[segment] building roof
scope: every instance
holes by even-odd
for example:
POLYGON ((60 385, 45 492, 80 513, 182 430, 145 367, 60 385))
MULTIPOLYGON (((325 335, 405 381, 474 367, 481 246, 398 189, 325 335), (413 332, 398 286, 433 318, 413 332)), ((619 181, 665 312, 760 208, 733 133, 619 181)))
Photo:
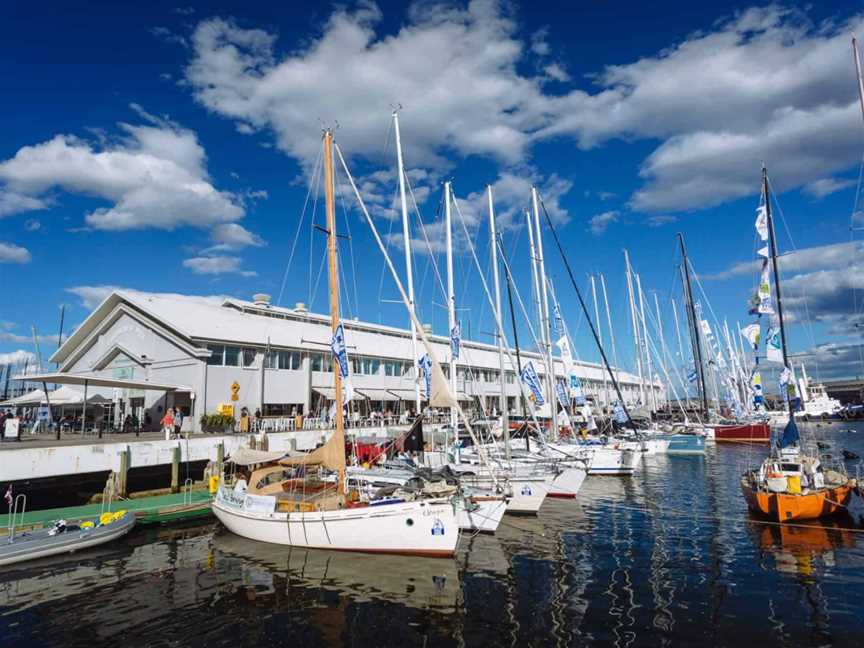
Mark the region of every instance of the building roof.
MULTIPOLYGON (((62 363, 97 329, 101 322, 121 304, 126 304, 155 320, 196 346, 202 347, 209 342, 262 347, 289 348, 328 351, 331 336, 329 315, 311 313, 303 309, 286 308, 232 298, 195 296, 131 291, 115 291, 105 299, 51 357, 50 361, 62 363)), ((382 357, 412 361, 414 354, 409 330, 354 320, 343 320, 350 354, 382 357)), ((474 341, 463 340, 460 362, 482 369, 498 369, 497 346, 474 341)), ((600 364, 577 361, 582 378, 602 380, 604 372, 600 364)), ((429 339, 442 362, 448 356, 449 338, 430 334, 429 339)), ((541 358, 538 353, 522 351, 523 360, 541 358)), ((637 377, 620 371, 621 380, 632 383, 637 377)), ((505 358, 505 364, 510 369, 510 362, 505 358)), ((422 351, 418 340, 418 353, 422 351)))

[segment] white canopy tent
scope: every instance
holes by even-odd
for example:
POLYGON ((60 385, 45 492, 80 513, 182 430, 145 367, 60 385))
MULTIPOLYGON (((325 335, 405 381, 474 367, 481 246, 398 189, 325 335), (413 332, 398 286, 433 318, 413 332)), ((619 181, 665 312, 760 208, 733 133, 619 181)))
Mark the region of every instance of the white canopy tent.
MULTIPOLYGON (((6 401, 0 402, 0 406, 13 407, 37 407, 41 405, 46 405, 50 402, 51 406, 58 405, 79 405, 83 403, 84 399, 83 393, 74 390, 66 386, 62 386, 57 389, 47 393, 47 398, 44 389, 37 389, 12 399, 6 401)), ((94 395, 87 398, 87 404, 98 404, 109 402, 107 399, 99 395, 94 395)))

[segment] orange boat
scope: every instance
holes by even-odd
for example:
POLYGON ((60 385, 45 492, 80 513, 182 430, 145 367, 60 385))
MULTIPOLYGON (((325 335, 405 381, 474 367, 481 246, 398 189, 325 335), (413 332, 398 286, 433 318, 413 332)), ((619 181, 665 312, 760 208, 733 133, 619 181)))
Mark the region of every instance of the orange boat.
POLYGON ((854 486, 854 480, 847 480, 841 485, 819 489, 803 493, 778 493, 754 487, 746 474, 742 479, 742 491, 749 507, 753 511, 770 517, 780 522, 798 520, 811 520, 826 517, 843 511, 848 503, 854 486))

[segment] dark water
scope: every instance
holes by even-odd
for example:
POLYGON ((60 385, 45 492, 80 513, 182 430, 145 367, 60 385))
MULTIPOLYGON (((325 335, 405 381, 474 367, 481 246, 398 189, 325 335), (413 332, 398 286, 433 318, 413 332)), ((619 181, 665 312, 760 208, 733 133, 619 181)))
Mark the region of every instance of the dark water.
MULTIPOLYGON (((220 530, 217 524, 171 529, 137 530, 123 541, 95 552, 0 573, 0 646, 312 646, 565 645, 630 646, 699 645, 864 646, 864 532, 857 504, 852 516, 823 525, 788 529, 756 522, 748 516, 736 479, 747 462, 756 463, 766 451, 734 447, 711 448, 707 457, 652 457, 635 478, 588 478, 577 501, 547 501, 537 519, 506 517, 496 536, 464 537, 456 560, 431 560, 294 550, 244 540, 220 530)), ((864 426, 849 434, 836 425, 810 429, 831 443, 837 455, 844 447, 864 456, 864 426)))

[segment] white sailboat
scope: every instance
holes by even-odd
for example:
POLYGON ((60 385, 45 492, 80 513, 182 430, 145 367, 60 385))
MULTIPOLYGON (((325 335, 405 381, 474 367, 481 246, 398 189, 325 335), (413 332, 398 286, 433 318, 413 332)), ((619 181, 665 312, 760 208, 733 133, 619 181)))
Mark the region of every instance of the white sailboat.
POLYGON ((333 332, 335 409, 336 427, 329 440, 320 448, 305 456, 283 460, 252 473, 247 487, 234 490, 222 485, 212 506, 215 515, 233 533, 259 541, 306 548, 447 557, 454 555, 460 533, 457 521, 457 503, 449 498, 419 497, 411 501, 391 500, 363 502, 354 494, 345 494, 345 447, 343 426, 342 383, 343 369, 347 374, 347 359, 339 312, 336 224, 334 201, 333 137, 328 129, 323 138, 324 149, 331 322, 333 332), (329 471, 335 472, 335 489, 327 480, 319 478, 329 471), (318 480, 310 471, 317 468, 318 480))

